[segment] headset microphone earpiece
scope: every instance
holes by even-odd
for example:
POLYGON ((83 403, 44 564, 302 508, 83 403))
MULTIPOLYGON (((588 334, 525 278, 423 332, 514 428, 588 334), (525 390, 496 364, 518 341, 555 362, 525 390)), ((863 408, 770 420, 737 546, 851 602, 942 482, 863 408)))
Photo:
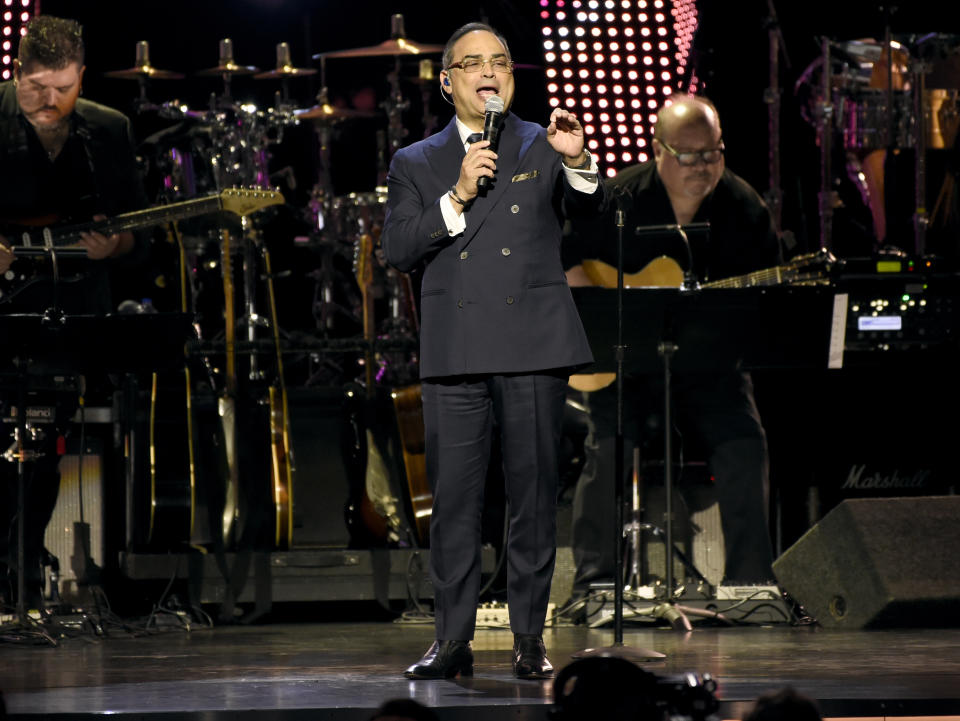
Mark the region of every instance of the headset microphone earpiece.
POLYGON ((449 86, 450 84, 450 82, 448 78, 445 78, 444 80, 444 84, 445 86, 449 86))

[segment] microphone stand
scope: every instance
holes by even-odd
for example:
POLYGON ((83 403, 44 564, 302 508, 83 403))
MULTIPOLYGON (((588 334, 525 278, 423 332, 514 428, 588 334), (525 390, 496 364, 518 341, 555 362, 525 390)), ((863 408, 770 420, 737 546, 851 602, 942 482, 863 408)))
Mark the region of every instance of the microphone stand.
MULTIPOLYGON (((623 492, 623 450, 624 446, 623 423, 623 365, 625 354, 623 342, 623 264, 624 190, 615 187, 613 193, 617 206, 615 217, 617 233, 616 343, 614 347, 616 367, 616 414, 614 508, 616 528, 621 530, 624 525, 623 492)), ((623 533, 616 533, 614 561, 614 645, 606 648, 588 648, 572 654, 573 658, 596 656, 615 656, 634 661, 666 659, 665 654, 645 649, 625 647, 623 643, 623 533)))

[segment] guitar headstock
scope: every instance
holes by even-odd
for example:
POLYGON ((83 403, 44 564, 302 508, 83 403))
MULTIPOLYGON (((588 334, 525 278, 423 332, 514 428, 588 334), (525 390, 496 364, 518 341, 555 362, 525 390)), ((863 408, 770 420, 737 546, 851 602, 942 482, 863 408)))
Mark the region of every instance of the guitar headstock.
POLYGON ((260 189, 230 188, 221 192, 219 197, 223 209, 241 216, 245 216, 262 209, 275 205, 283 204, 285 200, 282 194, 276 190, 260 189))

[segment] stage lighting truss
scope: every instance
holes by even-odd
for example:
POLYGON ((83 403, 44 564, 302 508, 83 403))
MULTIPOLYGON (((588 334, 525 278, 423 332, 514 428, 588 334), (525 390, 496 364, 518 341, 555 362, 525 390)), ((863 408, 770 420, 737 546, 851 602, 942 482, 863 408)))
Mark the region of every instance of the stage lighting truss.
POLYGON ((13 73, 13 60, 16 53, 18 40, 25 32, 25 26, 34 13, 34 0, 0 0, 0 80, 11 80, 13 73))
POLYGON ((577 114, 584 126, 589 150, 597 157, 605 174, 612 177, 621 167, 648 160, 657 108, 675 92, 696 92, 697 79, 687 68, 698 15, 695 0, 539 0, 548 100, 551 107, 563 107, 577 114))

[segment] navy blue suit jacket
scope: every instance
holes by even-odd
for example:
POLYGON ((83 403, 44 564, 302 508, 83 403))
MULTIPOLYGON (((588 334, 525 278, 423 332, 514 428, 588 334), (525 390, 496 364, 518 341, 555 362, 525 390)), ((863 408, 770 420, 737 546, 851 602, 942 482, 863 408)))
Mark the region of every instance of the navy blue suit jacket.
POLYGON ((471 374, 506 374, 581 367, 594 360, 566 279, 560 255, 563 211, 579 215, 598 212, 603 200, 603 182, 592 195, 576 191, 567 183, 559 155, 547 142, 545 128, 507 114, 500 135, 496 180, 485 196, 478 196, 466 213, 466 232, 450 237, 438 201, 457 180, 465 153, 454 118, 441 132, 398 151, 391 161, 385 222, 381 240, 387 261, 404 272, 422 266, 420 376, 426 378, 471 374))

